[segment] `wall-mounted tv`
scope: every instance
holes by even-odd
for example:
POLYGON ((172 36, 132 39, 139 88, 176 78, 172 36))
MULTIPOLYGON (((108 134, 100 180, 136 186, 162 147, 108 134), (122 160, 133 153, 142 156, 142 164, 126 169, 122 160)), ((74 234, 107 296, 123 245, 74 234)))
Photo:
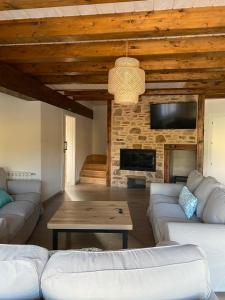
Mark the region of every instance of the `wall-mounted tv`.
POLYGON ((177 102, 175 103, 164 103, 150 104, 150 119, 151 129, 196 129, 197 107, 197 102, 177 102))

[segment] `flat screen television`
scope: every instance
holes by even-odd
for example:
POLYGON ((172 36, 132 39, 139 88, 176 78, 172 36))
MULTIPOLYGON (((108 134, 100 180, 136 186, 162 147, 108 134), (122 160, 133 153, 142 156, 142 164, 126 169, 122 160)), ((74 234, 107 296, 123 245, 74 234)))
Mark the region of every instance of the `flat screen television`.
POLYGON ((175 103, 164 103, 150 104, 150 115, 151 121, 150 121, 152 130, 153 129, 196 129, 197 106, 197 102, 177 102, 175 103))

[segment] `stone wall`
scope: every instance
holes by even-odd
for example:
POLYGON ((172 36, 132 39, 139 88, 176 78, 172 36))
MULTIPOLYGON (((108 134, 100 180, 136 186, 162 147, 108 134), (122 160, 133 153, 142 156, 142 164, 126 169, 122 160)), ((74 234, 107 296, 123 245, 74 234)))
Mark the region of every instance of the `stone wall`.
POLYGON ((164 144, 197 144, 197 130, 154 130, 150 129, 150 103, 159 103, 187 101, 197 101, 195 96, 153 96, 149 97, 143 97, 136 106, 123 106, 112 103, 112 149, 111 147, 112 162, 111 170, 112 170, 111 182, 112 186, 120 186, 127 187, 127 175, 138 175, 146 177, 147 185, 151 182, 164 182, 164 144), (120 170, 120 148, 137 149, 156 149, 156 172, 130 171, 124 170, 120 170))

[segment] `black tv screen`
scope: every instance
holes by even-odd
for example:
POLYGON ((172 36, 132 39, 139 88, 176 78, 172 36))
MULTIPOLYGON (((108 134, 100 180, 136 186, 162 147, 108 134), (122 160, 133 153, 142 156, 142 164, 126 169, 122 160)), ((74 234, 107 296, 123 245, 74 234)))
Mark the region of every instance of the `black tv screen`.
POLYGON ((150 104, 150 108, 151 126, 152 129, 195 129, 196 127, 197 106, 197 102, 178 102, 174 103, 166 103, 150 104))

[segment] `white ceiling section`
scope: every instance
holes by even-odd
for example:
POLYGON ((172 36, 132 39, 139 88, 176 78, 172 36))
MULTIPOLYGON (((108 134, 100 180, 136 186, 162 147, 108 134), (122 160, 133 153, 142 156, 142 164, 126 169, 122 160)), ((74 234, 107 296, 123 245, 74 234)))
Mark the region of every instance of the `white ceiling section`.
POLYGON ((104 4, 70 6, 51 8, 30 9, 22 10, 18 10, 0 11, 0 20, 27 19, 34 18, 57 17, 70 16, 91 15, 130 12, 140 11, 163 10, 170 9, 189 8, 194 7, 217 6, 221 6, 225 5, 225 0, 147 0, 145 1, 135 1, 104 4))

